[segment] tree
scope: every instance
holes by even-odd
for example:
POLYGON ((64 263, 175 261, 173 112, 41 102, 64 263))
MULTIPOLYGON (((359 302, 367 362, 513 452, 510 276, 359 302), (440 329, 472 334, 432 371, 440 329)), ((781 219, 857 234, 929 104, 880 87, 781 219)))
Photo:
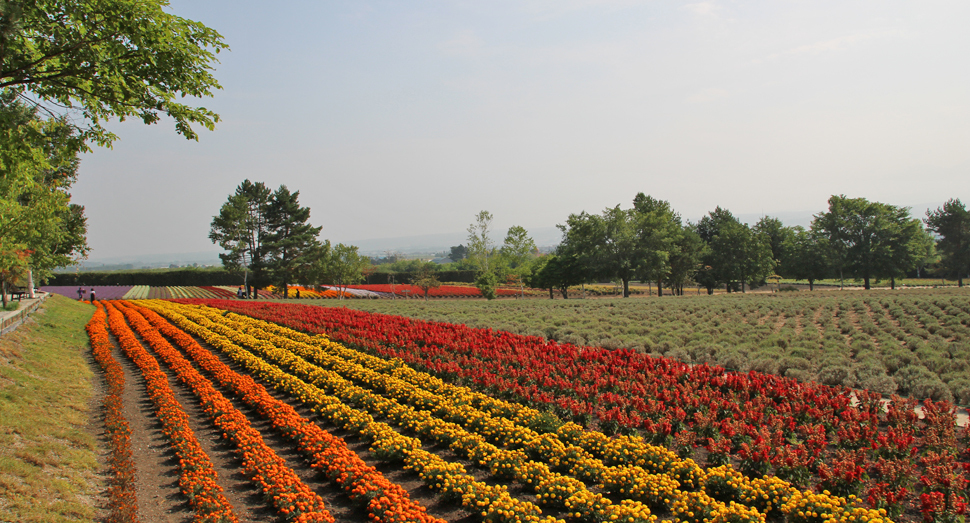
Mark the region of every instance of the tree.
POLYGON ((71 204, 69 190, 76 179, 78 164, 79 138, 73 128, 62 118, 41 118, 36 107, 24 103, 8 90, 0 90, 0 272, 7 274, 5 282, 24 274, 27 284, 33 286, 33 276, 45 280, 54 268, 68 265, 86 257, 86 221, 83 207, 71 204))
POLYGON ((572 256, 587 272, 592 278, 621 280, 624 298, 629 296, 629 282, 640 272, 641 260, 634 216, 636 212, 629 210, 622 210, 618 204, 615 208, 608 208, 600 215, 592 215, 585 212, 569 215, 566 225, 559 225, 564 234, 560 255, 572 256))
POLYGON ((450 254, 448 257, 454 262, 458 262, 466 258, 468 253, 468 249, 463 245, 461 244, 457 246, 452 246, 450 249, 450 254))
POLYGON ((553 289, 559 290, 564 299, 568 299, 568 287, 578 285, 589 282, 585 268, 576 255, 559 249, 556 254, 539 257, 540 262, 533 266, 533 270, 527 278, 527 282, 531 287, 549 289, 550 299, 554 298, 553 289))
POLYGON ((959 199, 950 199, 942 207, 932 211, 927 211, 927 215, 924 220, 928 228, 940 237, 936 247, 941 255, 944 268, 958 279, 958 286, 962 287, 965 276, 970 275, 970 213, 959 199))
POLYGON ((771 256, 771 251, 767 235, 757 233, 745 224, 740 223, 729 211, 718 207, 697 224, 697 233, 709 247, 702 261, 705 268, 699 276, 710 294, 715 286, 724 284, 729 292, 738 288, 744 293, 746 284, 757 285, 770 275, 775 263, 771 256))
POLYGON ((313 255, 320 253, 318 236, 322 227, 314 227, 308 223, 311 209, 299 205, 299 191, 291 193, 285 185, 281 185, 271 196, 266 209, 267 236, 266 241, 266 249, 268 257, 268 266, 273 283, 281 288, 284 297, 288 297, 288 285, 301 275, 313 261, 313 255))
POLYGON ((778 218, 763 216, 755 225, 753 229, 756 233, 764 235, 767 238, 772 258, 775 262, 777 267, 786 256, 785 250, 795 233, 793 228, 784 226, 778 218))
POLYGON ((682 229, 680 216, 672 210, 669 202, 655 199, 640 192, 635 197, 633 203, 633 219, 637 237, 637 254, 640 260, 639 275, 642 279, 657 282, 657 295, 663 297, 663 281, 670 275, 671 269, 670 260, 674 245, 682 229))
POLYGON ((425 301, 427 301, 430 290, 439 288, 441 284, 436 275, 437 267, 433 262, 424 262, 412 277, 412 284, 423 290, 425 301))
POLYGON ((537 247, 525 228, 518 226, 513 226, 508 231, 502 247, 500 251, 501 256, 509 272, 520 283, 520 290, 524 296, 523 278, 530 272, 529 263, 534 258, 537 247))
POLYGON ((829 198, 829 211, 815 216, 813 229, 826 236, 841 276, 845 270, 855 277, 863 280, 865 289, 870 289, 872 278, 888 278, 892 279, 915 267, 918 253, 918 237, 922 228, 918 221, 909 216, 909 209, 876 202, 870 202, 863 198, 850 198, 840 195, 829 198))
POLYGON ((232 271, 243 271, 247 292, 253 287, 252 297, 257 298, 256 289, 266 284, 267 251, 265 243, 269 234, 267 215, 272 192, 261 182, 254 183, 246 179, 236 189, 221 208, 219 215, 213 217, 209 235, 210 240, 229 252, 218 255, 226 269, 232 271), (251 271, 253 275, 252 282, 248 279, 251 271))
POLYGON ((683 295, 684 286, 689 279, 693 277, 701 269, 701 261, 704 255, 706 246, 694 227, 689 224, 680 228, 672 242, 671 248, 668 258, 668 265, 667 282, 677 295, 683 295))
POLYGON ((323 282, 332 284, 337 287, 339 294, 338 299, 342 299, 347 287, 358 282, 363 279, 363 270, 369 263, 368 259, 358 253, 358 247, 338 244, 330 250, 325 266, 323 282))
POLYGON ((828 256, 829 250, 827 243, 827 238, 813 231, 797 226, 793 230, 793 234, 785 239, 782 262, 779 268, 779 272, 782 276, 809 282, 810 291, 814 291, 814 282, 829 276, 832 272, 831 264, 828 256))
POLYGON ((480 271, 485 272, 489 272, 489 261, 492 255, 493 245, 492 241, 489 235, 493 217, 488 211, 482 210, 476 216, 476 221, 470 225, 467 230, 469 235, 468 238, 467 256, 476 263, 480 271))
POLYGON ((157 122, 163 113, 175 120, 176 131, 190 139, 198 138, 191 125, 198 124, 211 130, 219 119, 218 115, 202 107, 194 107, 177 101, 185 97, 196 98, 212 96, 212 91, 221 87, 212 74, 215 55, 228 47, 217 32, 198 22, 184 19, 165 11, 166 0, 36 0, 30 2, 0 1, 0 88, 12 90, 25 99, 33 100, 52 115, 62 111, 78 112, 90 126, 78 129, 82 141, 92 140, 101 145, 109 145, 116 137, 101 126, 106 119, 135 117, 148 124, 157 122))

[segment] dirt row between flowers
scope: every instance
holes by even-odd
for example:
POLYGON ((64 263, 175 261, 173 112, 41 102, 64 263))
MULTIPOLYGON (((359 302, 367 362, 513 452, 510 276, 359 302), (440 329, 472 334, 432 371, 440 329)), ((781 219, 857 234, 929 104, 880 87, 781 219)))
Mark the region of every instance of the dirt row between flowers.
MULTIPOLYGON (((147 392, 145 380, 140 370, 118 347, 117 341, 112 334, 113 354, 125 373, 125 391, 122 399, 124 414, 130 424, 133 458, 137 481, 138 516, 141 521, 171 523, 191 521, 194 511, 179 489, 179 461, 166 437, 147 392)), ((242 471, 242 464, 231 443, 224 439, 220 430, 210 421, 192 392, 176 378, 140 337, 136 335, 144 347, 157 359, 168 376, 168 384, 189 418, 190 425, 201 446, 209 456, 218 475, 218 483, 242 523, 283 520, 274 508, 264 501, 262 493, 242 471)), ((213 380, 213 385, 245 416, 270 448, 286 461, 303 482, 324 500, 326 508, 338 522, 367 521, 366 511, 354 504, 340 488, 332 485, 325 475, 312 468, 293 444, 276 430, 252 408, 213 380)), ((402 486, 414 500, 427 508, 429 514, 453 523, 477 521, 481 519, 456 503, 446 503, 432 490, 425 486, 418 475, 399 466, 378 461, 369 450, 369 444, 357 435, 323 420, 302 404, 266 386, 267 393, 294 407, 298 413, 332 434, 344 439, 349 449, 357 453, 365 462, 381 471, 387 479, 402 486)), ((237 373, 246 374, 235 362, 200 339, 194 339, 237 373)), ((453 455, 447 457, 461 462, 481 480, 488 475, 453 455)), ((451 451, 425 447, 443 456, 451 451)), ((193 366, 203 374, 209 376, 193 362, 193 366)))

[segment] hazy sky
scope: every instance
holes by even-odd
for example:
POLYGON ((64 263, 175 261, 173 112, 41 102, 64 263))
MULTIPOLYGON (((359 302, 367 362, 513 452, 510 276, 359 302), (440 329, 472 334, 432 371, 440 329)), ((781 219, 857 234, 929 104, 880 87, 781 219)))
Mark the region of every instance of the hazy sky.
POLYGON ((111 126, 121 138, 112 150, 100 149, 84 157, 73 201, 86 206, 93 259, 113 256, 217 250, 207 238, 211 218, 238 184, 246 178, 300 191, 301 203, 312 208, 311 220, 333 242, 463 231, 480 209, 491 211, 498 237, 510 226, 550 227, 581 211, 597 212, 620 203, 627 208, 638 191, 669 201, 686 218, 696 219, 719 205, 737 214, 824 211, 829 195, 840 194, 908 206, 970 198, 970 1, 847 0, 699 2, 612 0, 421 1, 398 2, 173 0, 171 11, 219 30, 232 50, 219 55, 216 74, 224 89, 200 103, 218 112, 224 121, 192 143, 177 135, 170 121, 151 126, 132 121, 111 126))

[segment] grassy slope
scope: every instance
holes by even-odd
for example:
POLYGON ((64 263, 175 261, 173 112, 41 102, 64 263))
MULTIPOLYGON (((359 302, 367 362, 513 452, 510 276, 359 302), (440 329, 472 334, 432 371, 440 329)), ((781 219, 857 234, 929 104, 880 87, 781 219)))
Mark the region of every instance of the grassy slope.
POLYGON ((58 296, 52 296, 41 311, 32 316, 33 320, 0 338, 0 521, 40 522, 69 521, 92 521, 95 515, 93 498, 100 490, 96 477, 98 467, 95 439, 87 432, 92 392, 92 372, 84 357, 88 342, 83 328, 95 308, 58 296))

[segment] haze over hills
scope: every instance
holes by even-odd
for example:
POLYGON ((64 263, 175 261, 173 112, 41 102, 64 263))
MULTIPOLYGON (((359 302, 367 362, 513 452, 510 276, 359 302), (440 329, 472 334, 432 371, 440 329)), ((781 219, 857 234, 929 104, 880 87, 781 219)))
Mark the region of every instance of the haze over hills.
MULTIPOLYGON (((430 258, 441 253, 447 253, 452 246, 467 244, 467 231, 456 231, 447 233, 370 239, 346 242, 358 246, 360 254, 372 257, 383 257, 390 253, 430 258)), ((105 257, 93 256, 81 264, 81 270, 107 270, 196 266, 222 265, 218 255, 222 251, 214 246, 211 251, 180 253, 167 253, 105 257)), ((762 216, 767 215, 780 219, 786 226, 810 227, 814 215, 825 210, 811 211, 790 211, 737 214, 739 220, 753 226, 762 216)), ((527 229, 540 250, 547 252, 560 243, 562 236, 561 231, 554 226, 527 229)), ((922 220, 928 209, 935 209, 942 206, 942 202, 915 205, 911 207, 911 215, 922 220)), ((496 230, 491 234, 496 246, 500 246, 505 236, 505 230, 496 230)), ((702 217, 684 217, 685 221, 697 222, 702 217)), ((62 270, 70 271, 75 269, 68 268, 62 270)))

